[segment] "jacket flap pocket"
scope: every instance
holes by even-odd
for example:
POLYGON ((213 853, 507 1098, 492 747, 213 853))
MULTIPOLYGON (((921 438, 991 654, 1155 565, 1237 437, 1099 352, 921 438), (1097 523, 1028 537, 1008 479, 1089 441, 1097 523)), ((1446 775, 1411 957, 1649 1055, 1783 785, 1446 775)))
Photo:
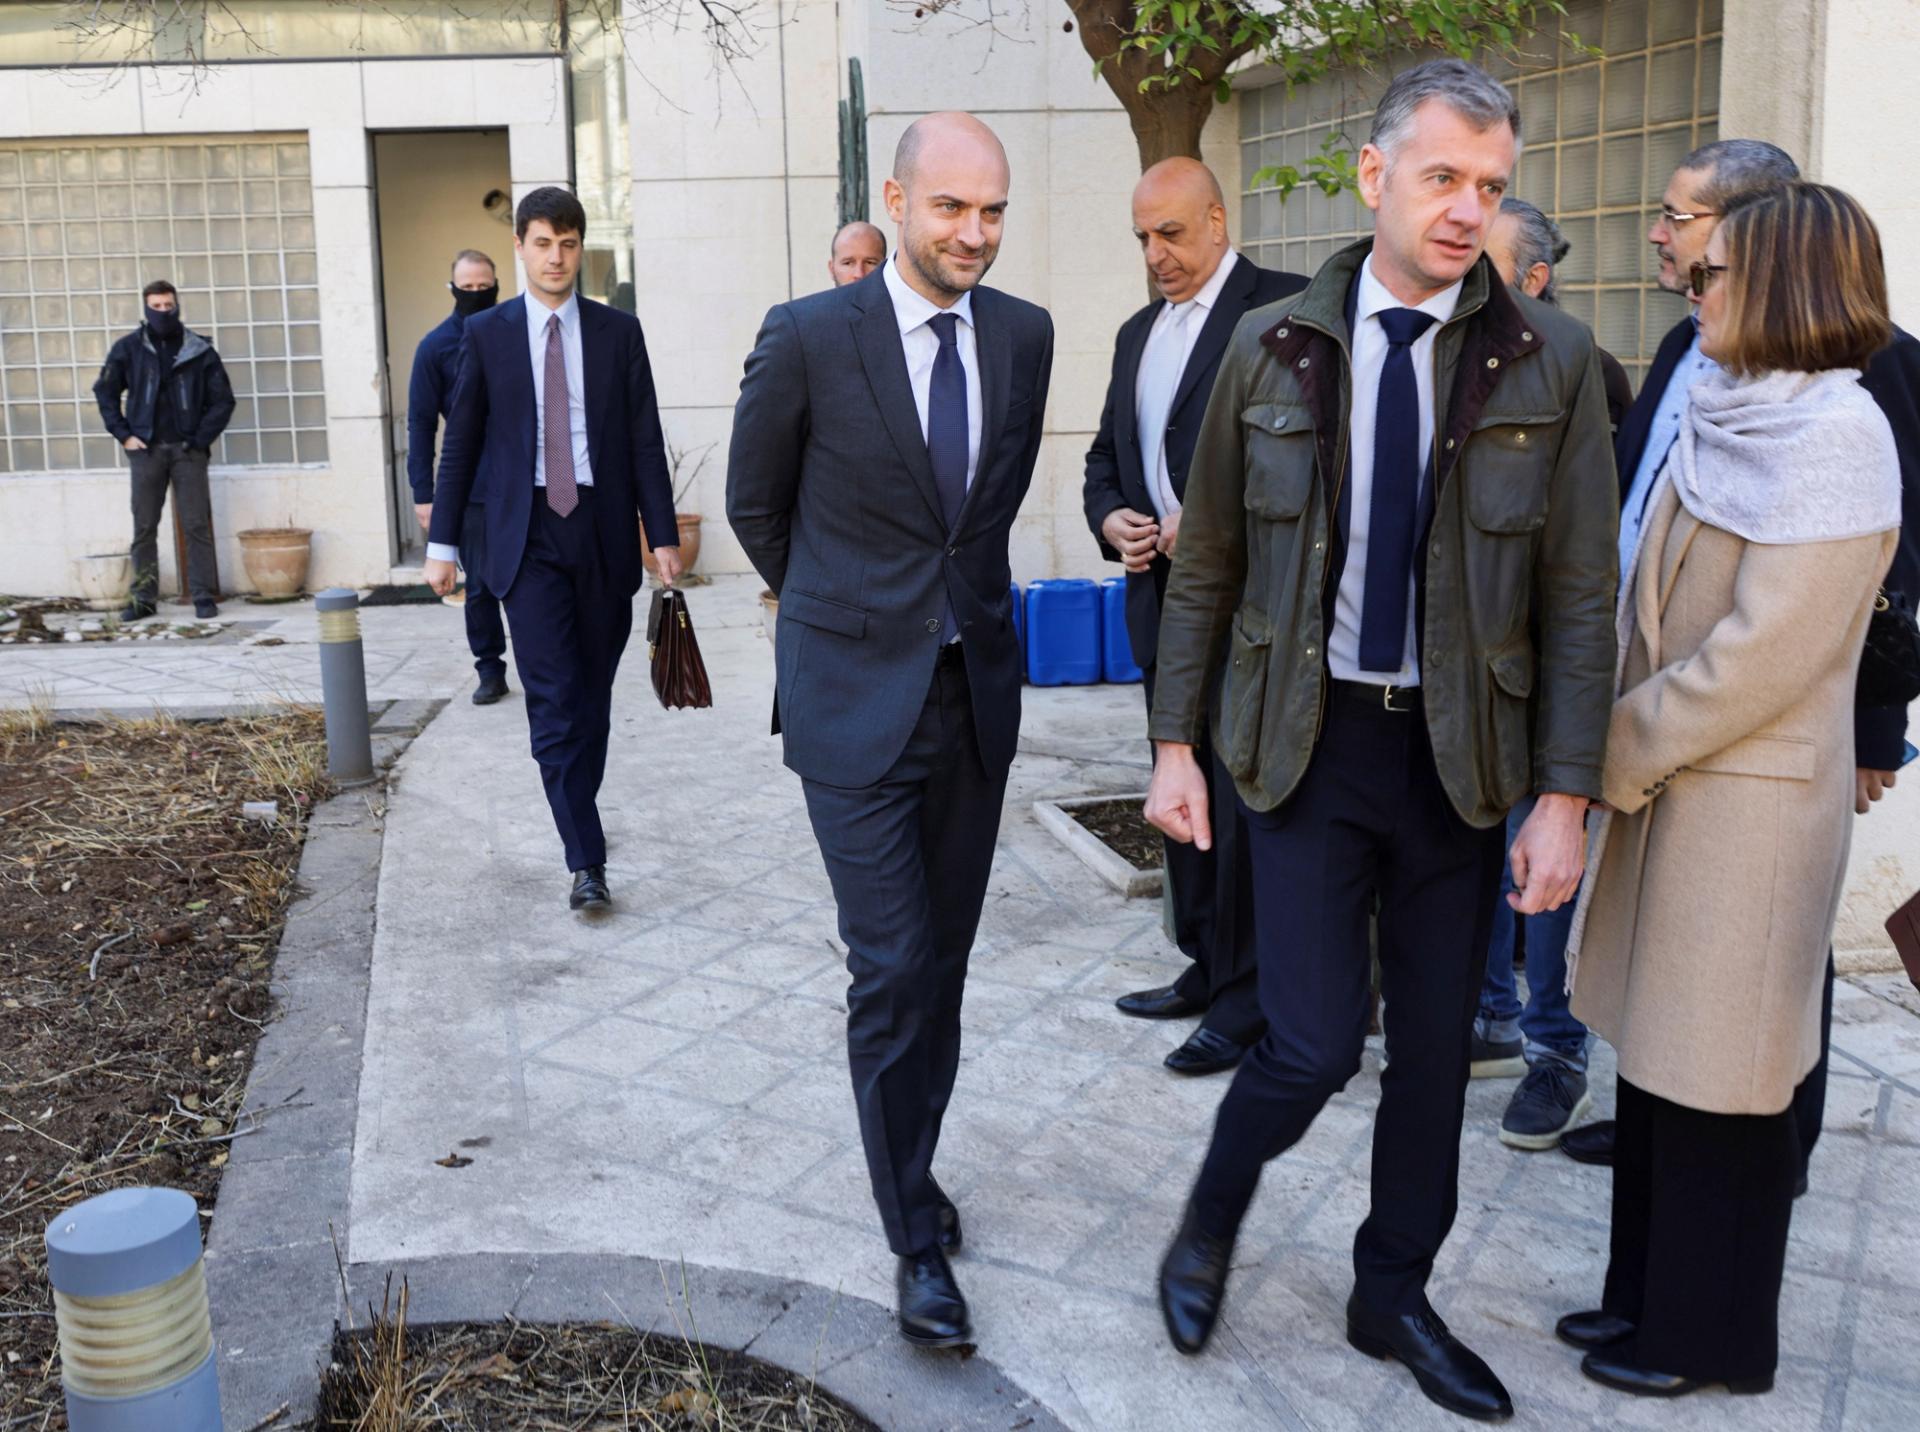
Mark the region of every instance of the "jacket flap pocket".
POLYGON ((847 604, 789 588, 781 594, 779 608, 781 614, 806 625, 856 639, 864 637, 867 615, 865 611, 847 604))
POLYGON ((1535 674, 1535 655, 1530 642, 1524 640, 1511 643, 1490 653, 1487 658, 1489 667, 1497 685, 1510 696, 1522 699, 1529 697, 1533 690, 1535 674))
POLYGON ((1236 611, 1232 620, 1233 645, 1251 648, 1265 648, 1271 644, 1271 629, 1269 621, 1265 614, 1255 608, 1243 606, 1236 611))
POLYGON ((1764 735, 1754 735, 1737 742, 1708 757, 1694 761, 1689 769, 1699 772, 1767 777, 1808 781, 1813 778, 1818 754, 1816 744, 1808 738, 1764 735))
POLYGON ((1552 467, 1558 415, 1502 413, 1484 416, 1471 433, 1463 466, 1469 519, 1481 531, 1499 534, 1532 532, 1545 525, 1547 510, 1547 483, 1552 467))
POLYGON ((1538 451, 1543 444, 1550 445, 1552 437, 1551 426, 1557 423, 1561 415, 1557 413, 1492 412, 1482 414, 1472 430, 1470 442, 1509 451, 1530 453, 1538 451))
POLYGON ((1251 511, 1269 519, 1294 520, 1301 516, 1311 489, 1315 464, 1314 431, 1306 409, 1298 404, 1256 404, 1243 409, 1242 419, 1247 447, 1245 505, 1251 511))

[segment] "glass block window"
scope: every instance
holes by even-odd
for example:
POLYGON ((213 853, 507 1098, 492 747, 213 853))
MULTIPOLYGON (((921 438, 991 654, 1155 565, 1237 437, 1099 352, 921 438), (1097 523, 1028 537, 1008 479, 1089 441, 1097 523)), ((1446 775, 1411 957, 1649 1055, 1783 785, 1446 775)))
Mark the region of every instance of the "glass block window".
POLYGON ((327 461, 327 438, 320 356, 319 297, 307 145, 304 138, 253 135, 240 142, 203 138, 31 142, 0 141, 0 471, 107 469, 125 464, 119 446, 102 428, 91 389, 111 344, 142 321, 141 288, 163 277, 177 286, 185 324, 215 344, 238 398, 235 414, 212 458, 216 464, 276 466, 327 461))
MULTIPOLYGON (((1654 287, 1657 261, 1645 238, 1671 172, 1688 151, 1717 137, 1722 0, 1574 0, 1553 32, 1528 40, 1520 63, 1494 62, 1489 67, 1514 90, 1522 109, 1524 146, 1514 190, 1556 219, 1571 247, 1557 274, 1561 307, 1593 326, 1599 344, 1621 361, 1638 381, 1665 331, 1685 313, 1684 301, 1654 287), (1564 30, 1602 51, 1594 57, 1558 38, 1564 30)), ((1330 132, 1346 136, 1356 148, 1365 140, 1374 102, 1387 82, 1385 75, 1341 75, 1288 93, 1284 84, 1241 93, 1242 174, 1249 178, 1264 165, 1291 163, 1303 168, 1330 132)), ((1371 232, 1371 216, 1350 193, 1332 199, 1303 186, 1282 203, 1273 189, 1243 193, 1244 248, 1264 266, 1311 274, 1337 247, 1371 232)))

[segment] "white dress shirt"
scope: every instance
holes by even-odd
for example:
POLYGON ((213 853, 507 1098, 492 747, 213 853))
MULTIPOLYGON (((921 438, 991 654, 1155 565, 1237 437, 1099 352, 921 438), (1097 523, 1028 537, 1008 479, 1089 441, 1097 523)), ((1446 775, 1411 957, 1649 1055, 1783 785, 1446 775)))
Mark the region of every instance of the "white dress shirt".
POLYGON ((1182 503, 1175 494, 1165 455, 1165 432, 1176 393, 1198 339, 1239 256, 1230 248, 1197 294, 1181 304, 1164 301, 1148 333, 1136 377, 1136 426, 1149 494, 1158 518, 1180 511, 1182 503))
MULTIPOLYGON (((1378 390, 1389 344, 1377 315, 1384 310, 1407 307, 1375 277, 1371 253, 1360 270, 1352 341, 1352 400, 1349 441, 1351 469, 1348 479, 1351 503, 1346 561, 1335 601, 1334 626, 1328 642, 1329 668, 1335 678, 1386 685, 1417 685, 1420 679, 1415 628, 1417 605, 1413 574, 1409 573, 1408 619, 1402 667, 1396 672, 1365 672, 1358 663, 1371 506, 1378 390)), ((1456 309, 1463 281, 1459 281, 1416 307, 1436 320, 1409 347, 1418 396, 1420 453, 1431 455, 1434 441, 1434 350, 1438 334, 1456 309)))
MULTIPOLYGON (((534 484, 542 488, 546 487, 545 442, 547 323, 551 315, 559 315, 562 353, 566 371, 567 403, 577 487, 593 486, 587 436, 580 310, 577 293, 570 293, 561 308, 551 309, 530 294, 524 297, 535 403, 534 484)), ((458 561, 458 548, 454 544, 428 543, 427 554, 430 559, 458 561)))
POLYGON ((897 320, 923 439, 927 433, 932 369, 940 346, 937 334, 928 326, 929 320, 945 312, 960 318, 955 330, 956 346, 965 376, 968 430, 967 484, 970 489, 978 460, 982 428, 982 394, 970 292, 961 296, 950 308, 942 309, 911 288, 897 270, 898 255, 884 265, 884 280, 897 320))

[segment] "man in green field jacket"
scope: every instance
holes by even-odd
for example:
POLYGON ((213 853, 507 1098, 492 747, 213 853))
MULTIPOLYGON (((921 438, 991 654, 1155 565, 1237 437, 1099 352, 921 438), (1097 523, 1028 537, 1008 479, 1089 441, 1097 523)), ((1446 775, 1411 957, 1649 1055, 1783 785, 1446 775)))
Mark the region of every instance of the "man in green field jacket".
POLYGON ((1507 288, 1481 253, 1518 155, 1520 116, 1510 95, 1479 68, 1440 59, 1402 73, 1383 99, 1358 167, 1361 199, 1376 212, 1375 236, 1333 255, 1304 292, 1245 317, 1222 363, 1192 466, 1179 546, 1163 609, 1150 736, 1158 743, 1147 816, 1176 839, 1210 840, 1207 785, 1191 754, 1218 682, 1213 737, 1245 808, 1254 873, 1258 982, 1270 1032, 1243 1062, 1220 1109, 1212 1145, 1161 1275, 1161 1304, 1175 1346, 1198 1352, 1217 1317, 1235 1236, 1265 1161, 1290 1147, 1359 1067, 1369 1008, 1369 917, 1375 906, 1390 1051, 1376 1120, 1371 1212, 1357 1234, 1347 1336, 1359 1349, 1404 1362, 1430 1398, 1465 1415, 1496 1419, 1512 1412, 1500 1380, 1434 1316, 1424 1286, 1453 1218, 1469 1048, 1510 806, 1537 793, 1537 807, 1512 844, 1516 910, 1532 914, 1572 899, 1582 873, 1584 812, 1599 791, 1614 672, 1617 498, 1602 372, 1591 333, 1578 321, 1507 288))

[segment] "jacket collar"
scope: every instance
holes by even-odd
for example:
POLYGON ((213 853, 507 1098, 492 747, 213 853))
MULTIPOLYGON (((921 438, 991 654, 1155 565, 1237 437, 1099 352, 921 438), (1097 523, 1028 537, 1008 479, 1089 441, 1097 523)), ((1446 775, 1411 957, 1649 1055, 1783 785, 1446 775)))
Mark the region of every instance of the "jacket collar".
MULTIPOLYGON (((194 331, 183 326, 180 348, 173 361, 176 367, 210 350, 212 346, 208 340, 194 331)), ((137 331, 146 350, 156 355, 158 351, 146 326, 143 322, 137 331)))
MULTIPOLYGON (((1323 463, 1330 470, 1335 452, 1334 436, 1345 429, 1347 414, 1339 410, 1344 384, 1334 380, 1350 360, 1351 339, 1346 316, 1347 298, 1361 264, 1374 244, 1369 237, 1335 253, 1260 341, 1280 364, 1294 373, 1319 430, 1323 463), (1338 346, 1338 354, 1324 350, 1329 341, 1338 346)), ((1444 410, 1445 430, 1436 434, 1439 445, 1435 487, 1445 477, 1511 362, 1542 347, 1544 341, 1483 254, 1466 274, 1453 318, 1445 325, 1442 336, 1463 328, 1451 390, 1444 410)))

